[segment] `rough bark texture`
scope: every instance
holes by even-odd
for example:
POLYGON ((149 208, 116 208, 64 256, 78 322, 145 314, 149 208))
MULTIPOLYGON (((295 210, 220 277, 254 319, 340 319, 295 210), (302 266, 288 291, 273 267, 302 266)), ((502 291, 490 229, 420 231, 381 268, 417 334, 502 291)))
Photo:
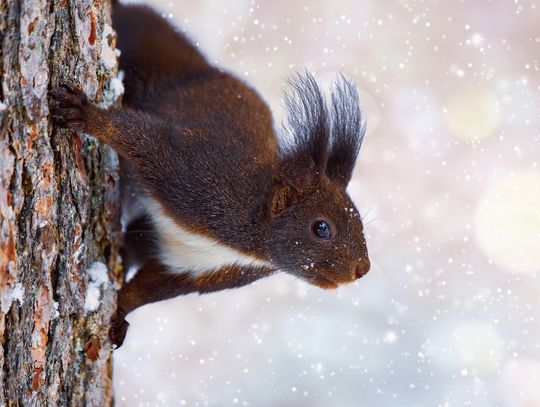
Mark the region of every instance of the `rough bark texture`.
POLYGON ((114 152, 94 139, 74 132, 53 130, 48 113, 47 91, 64 82, 79 85, 90 97, 103 104, 112 103, 122 86, 116 77, 115 39, 110 24, 110 3, 104 0, 0 0, 0 198, 0 405, 41 406, 105 406, 112 401, 111 352, 108 336, 109 319, 115 308, 116 295, 114 290, 120 266, 118 258, 119 222, 117 157, 114 152))

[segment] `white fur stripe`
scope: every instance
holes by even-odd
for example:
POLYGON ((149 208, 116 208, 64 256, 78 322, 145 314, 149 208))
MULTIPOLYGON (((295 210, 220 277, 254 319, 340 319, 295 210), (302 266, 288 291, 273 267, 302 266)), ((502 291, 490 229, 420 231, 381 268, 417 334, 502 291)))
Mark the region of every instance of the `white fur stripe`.
POLYGON ((180 226, 163 211, 159 203, 151 198, 146 198, 147 211, 151 216, 159 236, 160 251, 159 258, 162 263, 167 266, 172 273, 181 273, 188 272, 195 276, 208 272, 218 270, 223 267, 235 264, 241 266, 271 266, 266 262, 246 255, 207 237, 193 233, 180 226))

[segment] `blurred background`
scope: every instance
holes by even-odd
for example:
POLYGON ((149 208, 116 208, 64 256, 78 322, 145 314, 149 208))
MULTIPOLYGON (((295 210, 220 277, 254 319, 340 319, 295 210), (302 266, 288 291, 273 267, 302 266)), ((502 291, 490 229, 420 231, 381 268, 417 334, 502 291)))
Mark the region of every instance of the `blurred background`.
POLYGON ((274 0, 270 2, 204 0, 175 2, 152 0, 151 4, 198 43, 207 57, 251 83, 270 104, 278 123, 282 115, 281 96, 285 80, 295 71, 307 67, 327 86, 338 70, 356 80, 369 127, 349 192, 364 217, 373 270, 357 283, 334 291, 324 291, 281 274, 238 290, 203 296, 193 295, 141 308, 128 317, 131 325, 124 347, 114 352, 116 405, 136 405, 361 406, 540 406, 540 1, 339 0, 323 1, 274 0))

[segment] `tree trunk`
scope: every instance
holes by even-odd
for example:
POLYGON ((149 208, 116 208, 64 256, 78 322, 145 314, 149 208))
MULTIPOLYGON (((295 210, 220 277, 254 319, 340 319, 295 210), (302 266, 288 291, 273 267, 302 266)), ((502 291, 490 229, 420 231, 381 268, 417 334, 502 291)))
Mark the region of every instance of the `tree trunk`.
POLYGON ((115 38, 111 27, 109 2, 105 0, 0 0, 0 70, 1 74, 0 105, 0 306, 0 406, 104 406, 112 402, 111 349, 108 337, 109 320, 115 308, 115 291, 120 269, 118 246, 120 236, 117 158, 114 152, 90 137, 72 132, 52 129, 46 92, 62 82, 80 86, 90 98, 104 105, 111 104, 123 88, 116 76, 115 38))

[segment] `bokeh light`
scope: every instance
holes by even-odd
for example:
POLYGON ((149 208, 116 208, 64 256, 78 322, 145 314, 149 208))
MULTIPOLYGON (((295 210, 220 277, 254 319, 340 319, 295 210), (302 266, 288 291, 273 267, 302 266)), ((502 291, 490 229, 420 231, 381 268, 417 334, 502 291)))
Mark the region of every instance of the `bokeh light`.
POLYGON ((436 329, 426 345, 426 352, 441 368, 452 370, 458 374, 465 375, 486 376, 498 369, 503 353, 503 344, 500 336, 493 326, 483 323, 464 322, 445 325, 436 329))
POLYGON ((508 270, 520 273, 533 273, 540 270, 540 176, 533 174, 520 174, 500 180, 486 190, 476 209, 475 230, 479 245, 494 263, 508 270))
POLYGON ((540 359, 520 359, 518 360, 509 362, 505 367, 500 378, 500 394, 505 401, 507 406, 522 407, 534 407, 540 405, 540 359))
POLYGON ((127 317, 131 325, 124 346, 114 353, 115 395, 119 406, 187 405, 304 406, 315 407, 340 406, 477 406, 530 407, 540 405, 538 372, 540 360, 540 186, 540 7, 537 1, 447 1, 339 0, 314 2, 285 0, 222 2, 215 0, 184 1, 148 0, 197 42, 208 59, 249 82, 269 103, 278 125, 282 112, 281 96, 287 77, 307 67, 326 87, 340 70, 356 82, 369 126, 348 191, 364 219, 372 270, 359 281, 334 291, 324 291, 282 274, 245 287, 204 296, 192 295, 144 307, 127 317))
POLYGON ((500 122, 500 118, 499 105, 493 93, 483 89, 461 89, 454 92, 449 98, 447 104, 446 122, 449 129, 456 137, 468 141, 480 141, 492 135, 497 128, 500 122))

